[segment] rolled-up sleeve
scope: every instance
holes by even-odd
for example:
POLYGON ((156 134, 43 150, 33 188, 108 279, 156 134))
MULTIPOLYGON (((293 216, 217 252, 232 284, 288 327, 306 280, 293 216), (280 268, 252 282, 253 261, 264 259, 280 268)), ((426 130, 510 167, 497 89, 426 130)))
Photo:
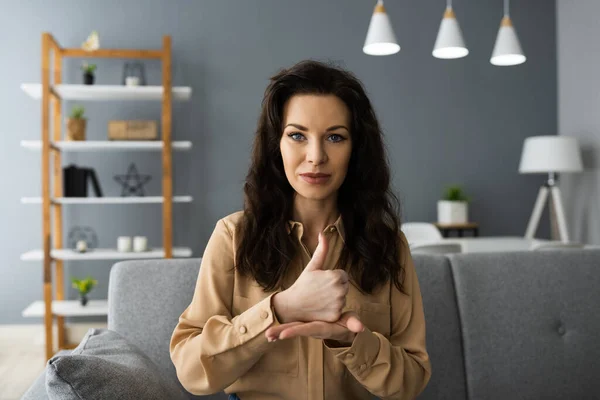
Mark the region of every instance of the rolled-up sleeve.
POLYGON ((224 220, 219 220, 207 244, 202 260, 193 298, 190 304, 181 315, 172 335, 170 343, 170 355, 181 383, 190 393, 200 395, 215 393, 221 391, 233 383, 254 365, 267 349, 269 344, 263 332, 269 327, 278 324, 272 305, 272 294, 239 315, 233 317, 232 305, 234 278, 234 256, 232 235, 224 220))
POLYGON ((389 340, 382 334, 367 329, 357 334, 350 347, 327 347, 340 361, 344 363, 352 375, 371 393, 383 399, 413 399, 424 390, 431 376, 431 364, 426 348, 426 331, 421 292, 413 262, 406 239, 403 234, 401 238, 403 267, 405 271, 405 276, 403 288, 405 293, 400 292, 392 282, 390 286, 391 324, 391 332, 389 340))

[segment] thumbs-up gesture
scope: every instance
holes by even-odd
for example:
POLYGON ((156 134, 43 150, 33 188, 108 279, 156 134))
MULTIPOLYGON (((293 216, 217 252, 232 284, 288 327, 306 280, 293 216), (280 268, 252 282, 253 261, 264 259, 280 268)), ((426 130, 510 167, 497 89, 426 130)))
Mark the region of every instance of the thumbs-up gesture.
POLYGON ((323 270, 328 250, 328 239, 320 233, 318 244, 311 260, 291 287, 275 296, 273 301, 277 315, 282 323, 300 321, 314 321, 335 322, 339 320, 346 303, 346 296, 349 286, 349 279, 347 273, 342 270, 323 270))

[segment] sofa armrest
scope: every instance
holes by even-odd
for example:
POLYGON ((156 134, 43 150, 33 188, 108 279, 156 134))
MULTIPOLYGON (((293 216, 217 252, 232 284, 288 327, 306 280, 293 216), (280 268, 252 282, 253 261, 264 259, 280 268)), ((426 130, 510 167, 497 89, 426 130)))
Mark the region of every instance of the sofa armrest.
MULTIPOLYGON (((34 400, 49 399, 46 389, 46 370, 44 369, 34 382, 25 393, 21 399, 22 400, 34 400)), ((62 350, 56 354, 59 355, 67 355, 71 353, 71 350, 62 350)))
POLYGON ((47 395, 45 383, 46 371, 44 370, 29 388, 20 400, 36 400, 49 399, 48 395, 47 395))

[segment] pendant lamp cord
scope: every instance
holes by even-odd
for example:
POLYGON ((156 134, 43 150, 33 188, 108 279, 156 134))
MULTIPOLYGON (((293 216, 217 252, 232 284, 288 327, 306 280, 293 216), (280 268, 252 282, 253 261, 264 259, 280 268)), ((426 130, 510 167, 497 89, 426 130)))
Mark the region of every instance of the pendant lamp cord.
POLYGON ((509 0, 504 0, 504 14, 505 16, 509 16, 509 0))
POLYGON ((452 8, 452 0, 447 0, 447 8, 452 8))

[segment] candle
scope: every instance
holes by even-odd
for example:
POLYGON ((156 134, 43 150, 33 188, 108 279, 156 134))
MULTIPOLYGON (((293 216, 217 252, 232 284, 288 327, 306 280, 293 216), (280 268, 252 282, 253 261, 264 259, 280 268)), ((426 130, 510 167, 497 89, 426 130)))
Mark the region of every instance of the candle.
POLYGON ((142 252, 147 250, 147 238, 143 236, 136 236, 135 235, 133 245, 135 253, 136 252, 142 252))
POLYGON ((118 251, 123 252, 130 252, 131 250, 132 243, 131 241, 131 237, 125 236, 120 236, 119 238, 118 236, 117 247, 118 251))

